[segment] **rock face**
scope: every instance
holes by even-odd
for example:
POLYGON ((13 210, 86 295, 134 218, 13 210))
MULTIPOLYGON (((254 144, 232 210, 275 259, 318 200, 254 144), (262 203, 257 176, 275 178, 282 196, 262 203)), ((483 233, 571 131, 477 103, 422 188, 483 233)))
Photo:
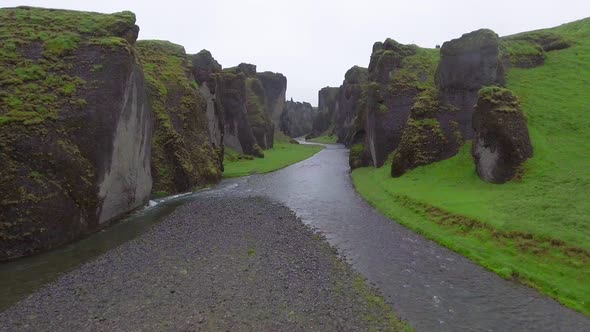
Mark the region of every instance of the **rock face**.
POLYGON ((438 50, 423 49, 413 45, 404 45, 388 38, 385 42, 378 42, 374 45, 368 72, 369 82, 363 90, 360 103, 360 112, 356 122, 352 144, 363 144, 365 151, 364 155, 370 155, 370 159, 363 159, 365 163, 351 162, 351 165, 380 167, 384 164, 388 157, 400 144, 402 134, 411 112, 415 98, 422 90, 434 87, 434 72, 436 67, 438 50))
POLYGON ((300 137, 310 133, 316 112, 312 106, 312 105, 306 102, 294 102, 291 100, 286 102, 284 110, 281 115, 280 130, 290 137, 300 137))
POLYGON ((307 136, 310 138, 320 136, 329 129, 333 122, 332 121, 333 115, 336 107, 336 103, 338 94, 338 88, 330 87, 325 87, 320 90, 318 94, 318 111, 314 119, 311 133, 307 136))
POLYGON ((503 183, 512 179, 517 176, 524 161, 532 156, 533 152, 525 117, 521 110, 517 97, 512 94, 510 90, 498 87, 487 87, 480 90, 476 108, 473 117, 473 128, 475 135, 472 147, 472 153, 475 163, 477 173, 482 180, 494 183, 503 183))
POLYGON ((240 153, 263 157, 262 149, 268 149, 273 147, 274 133, 274 124, 271 116, 276 112, 275 108, 284 103, 284 91, 286 87, 286 80, 281 79, 282 75, 266 72, 259 75, 256 72, 256 66, 249 64, 240 64, 238 67, 224 69, 216 75, 217 89, 216 95, 224 115, 224 142, 226 146, 240 153), (263 81, 266 81, 268 91, 264 86, 263 81))
POLYGON ((471 124, 474 107, 477 101, 479 91, 483 86, 504 85, 504 68, 500 58, 499 39, 496 33, 487 29, 482 29, 465 34, 461 37, 444 43, 441 48, 441 56, 436 78, 437 86, 440 91, 442 102, 451 105, 457 112, 453 113, 454 121, 459 123, 460 129, 466 140, 472 139, 473 133, 471 124))
POLYGON ((190 60, 183 47, 166 41, 138 41, 137 46, 139 56, 143 63, 146 77, 149 100, 155 119, 152 143, 152 159, 151 164, 155 195, 162 196, 189 191, 208 184, 217 182, 221 179, 220 158, 221 154, 210 141, 208 132, 207 101, 201 95, 193 77, 190 60))
POLYGON ((286 98, 287 80, 285 76, 279 73, 267 72, 263 72, 256 75, 258 79, 262 84, 265 92, 265 114, 272 120, 277 128, 279 125, 281 115, 285 107, 286 98))
POLYGON ((144 204, 148 199, 152 185, 150 170, 150 145, 152 134, 152 120, 144 84, 144 76, 133 46, 139 29, 135 24, 135 15, 129 12, 107 15, 92 13, 32 8, 0 9, 0 37, 2 46, 0 60, 0 190, 0 260, 21 256, 62 244, 99 229, 120 216, 144 204))
POLYGON ((476 102, 479 89, 485 85, 494 84, 502 84, 504 80, 504 70, 500 59, 499 40, 496 34, 492 31, 484 29, 465 34, 460 38, 444 43, 441 49, 441 56, 436 75, 436 88, 423 90, 415 100, 409 120, 403 132, 402 138, 393 156, 391 174, 395 177, 400 176, 408 170, 452 157, 458 152, 464 141, 473 137, 472 124, 473 109, 476 102))
POLYGON ((367 82, 368 78, 368 69, 362 67, 354 66, 346 72, 344 81, 339 89, 333 117, 334 125, 334 132, 338 138, 338 142, 350 147, 355 131, 355 122, 360 112, 361 100, 363 89, 367 82))
POLYGON ((206 112, 209 140, 213 147, 218 153, 219 167, 223 172, 224 138, 224 115, 220 108, 218 99, 216 97, 216 89, 217 83, 215 78, 215 74, 219 73, 223 67, 213 58, 210 52, 206 50, 203 50, 198 53, 191 56, 192 64, 192 73, 195 80, 199 87, 199 91, 206 102, 206 112))

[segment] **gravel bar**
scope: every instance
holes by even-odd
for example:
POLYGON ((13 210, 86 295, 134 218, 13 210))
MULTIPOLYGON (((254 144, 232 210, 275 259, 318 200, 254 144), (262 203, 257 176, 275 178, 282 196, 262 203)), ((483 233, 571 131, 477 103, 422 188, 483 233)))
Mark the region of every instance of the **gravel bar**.
POLYGON ((49 285, 20 302, 0 313, 0 331, 105 331, 144 331, 148 330, 195 331, 323 331, 404 330, 404 323, 396 318, 392 310, 366 281, 338 257, 337 253, 324 239, 302 223, 290 209, 260 197, 240 198, 211 197, 202 199, 182 206, 148 232, 65 274, 49 285))

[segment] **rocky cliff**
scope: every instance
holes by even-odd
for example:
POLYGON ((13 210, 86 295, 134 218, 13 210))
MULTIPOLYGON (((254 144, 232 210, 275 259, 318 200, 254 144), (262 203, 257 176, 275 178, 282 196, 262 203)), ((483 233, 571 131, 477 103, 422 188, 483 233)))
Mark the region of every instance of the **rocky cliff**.
POLYGON ((273 147, 275 125, 272 118, 279 111, 275 110, 283 104, 286 87, 286 79, 280 74, 275 74, 268 72, 257 74, 255 65, 242 63, 236 67, 224 69, 215 75, 217 84, 217 98, 224 115, 224 142, 226 146, 240 153, 263 157, 262 149, 269 149, 273 147))
POLYGON ((344 82, 339 88, 333 116, 334 132, 337 136, 338 142, 350 146, 352 142, 355 131, 355 123, 361 107, 361 99, 368 80, 368 69, 358 66, 354 66, 346 72, 344 82))
POLYGON ((21 256, 65 243, 104 226, 113 220, 145 203, 149 196, 152 185, 150 170, 150 145, 152 133, 152 120, 144 85, 144 76, 137 58, 134 44, 139 30, 132 13, 126 12, 109 15, 69 11, 32 8, 0 9, 0 190, 0 260, 21 256))
POLYGON ((361 104, 361 111, 358 116, 352 143, 357 145, 357 149, 364 149, 364 155, 370 155, 370 159, 363 162, 351 161, 351 165, 360 166, 372 165, 376 167, 382 166, 388 157, 400 144, 403 132, 413 107, 415 97, 422 91, 434 87, 434 75, 438 54, 438 50, 420 48, 414 45, 403 45, 391 39, 387 39, 383 42, 377 42, 373 47, 368 70, 368 77, 369 81, 362 93, 361 104))
POLYGON ((193 76, 191 59, 187 55, 183 47, 166 41, 138 41, 137 46, 138 54, 144 66, 149 100, 154 114, 154 130, 152 142, 152 156, 151 165, 154 184, 154 192, 156 196, 165 196, 176 193, 189 191, 219 181, 221 177, 220 160, 222 154, 221 147, 212 144, 208 132, 209 122, 207 116, 207 101, 201 94, 193 76))
POLYGON ((318 111, 314 119, 312 126, 312 130, 308 137, 309 138, 320 136, 326 132, 333 124, 333 115, 336 107, 336 103, 338 95, 338 88, 332 87, 325 87, 320 90, 318 94, 318 111))
POLYGON ((312 127, 316 112, 312 106, 312 105, 306 102, 295 102, 291 100, 286 102, 285 106, 280 119, 280 130, 290 137, 301 137, 311 132, 312 127))
POLYGON ((223 171, 224 130, 224 115, 220 108, 218 99, 216 97, 216 88, 217 84, 215 78, 215 74, 220 72, 222 68, 220 64, 213 58, 210 52, 206 50, 203 50, 198 53, 191 56, 192 64, 192 70, 193 76, 199 88, 201 95, 206 101, 206 112, 208 128, 209 140, 213 146, 219 153, 220 167, 223 171))

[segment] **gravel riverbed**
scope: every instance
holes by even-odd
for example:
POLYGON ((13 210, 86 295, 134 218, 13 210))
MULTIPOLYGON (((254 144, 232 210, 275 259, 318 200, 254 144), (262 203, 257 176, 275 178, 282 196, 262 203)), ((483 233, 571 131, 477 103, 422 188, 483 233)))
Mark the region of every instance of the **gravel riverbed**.
POLYGON ((389 306, 349 265, 343 262, 325 240, 302 223, 290 209, 260 197, 240 198, 211 197, 202 199, 182 206, 148 232, 65 274, 52 283, 0 314, 0 331, 37 331, 41 330, 64 331, 113 330, 136 331, 156 330, 191 331, 299 331, 404 330, 404 324, 397 319, 389 306))

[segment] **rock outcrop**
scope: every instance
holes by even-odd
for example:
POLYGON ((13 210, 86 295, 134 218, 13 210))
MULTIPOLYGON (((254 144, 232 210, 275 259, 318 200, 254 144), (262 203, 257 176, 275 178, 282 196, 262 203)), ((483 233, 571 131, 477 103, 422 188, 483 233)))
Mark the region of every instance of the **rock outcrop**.
POLYGON ((110 15, 23 7, 0 9, 0 122, 0 260, 21 256, 66 243, 98 229, 126 213, 146 203, 152 186, 150 170, 150 145, 152 134, 152 118, 145 90, 143 73, 134 46, 138 31, 133 12, 124 12, 110 15))
POLYGON ((362 93, 365 86, 368 80, 368 69, 362 67, 354 66, 346 72, 344 81, 339 89, 333 117, 334 127, 334 132, 338 138, 338 142, 350 147, 355 131, 355 122, 360 112, 362 93))
POLYGON ((523 162, 534 155, 530 139, 525 116, 520 109, 518 98, 509 90, 498 87, 487 87, 480 90, 476 108, 473 117, 473 128, 475 135, 472 147, 472 153, 475 163, 477 173, 482 180, 494 183, 503 183, 512 179, 520 173, 523 162))
POLYGON ((323 135, 333 124, 333 116, 336 106, 339 88, 331 87, 324 87, 319 91, 318 96, 318 111, 315 116, 312 127, 312 131, 306 138, 311 138, 323 135))
POLYGON ((312 105, 306 102, 295 102, 292 100, 286 102, 285 107, 280 119, 280 130, 290 137, 300 137, 310 133, 316 112, 312 106, 312 105))
POLYGON ((286 79, 280 74, 275 74, 268 72, 257 74, 255 65, 247 64, 241 64, 236 67, 224 69, 216 74, 217 90, 217 98, 224 115, 224 142, 226 146, 240 153, 261 157, 264 156, 262 149, 269 149, 273 147, 274 134, 275 126, 271 117, 278 111, 274 109, 282 104, 286 87, 286 79), (266 82, 268 90, 264 86, 263 81, 266 82))
POLYGON ((256 75, 258 79, 262 84, 265 92, 265 113, 267 117, 271 119, 276 127, 279 127, 281 115, 285 107, 286 97, 287 81, 286 77, 279 73, 267 72, 263 72, 256 75))
POLYGON ((393 156, 391 174, 395 177, 403 175, 406 171, 414 168, 452 157, 458 152, 464 141, 473 138, 472 123, 473 110, 476 102, 479 89, 486 85, 493 84, 502 84, 504 80, 504 69, 500 58, 499 39, 492 30, 482 29, 464 35, 460 38, 444 43, 441 49, 441 57, 436 74, 436 87, 421 92, 416 99, 414 106, 401 140, 393 156))
POLYGON ((201 95, 206 100, 206 112, 209 140, 213 147, 218 153, 219 168, 223 171, 224 143, 224 114, 220 109, 219 102, 216 96, 216 88, 217 84, 215 74, 221 72, 222 67, 212 56, 210 52, 206 50, 202 50, 197 54, 190 56, 192 63, 192 74, 199 88, 201 95))
POLYGON ((208 133, 207 102, 201 95, 193 76, 191 60, 182 46, 165 41, 144 40, 137 42, 138 54, 144 66, 149 100, 154 116, 154 132, 152 142, 152 159, 151 163, 154 186, 153 190, 156 196, 166 196, 171 194, 189 191, 219 181, 221 177, 220 160, 222 153, 212 144, 208 133))
POLYGON ((458 124, 465 139, 469 140, 473 138, 472 123, 473 110, 478 98, 478 92, 483 86, 504 85, 504 70, 500 55, 500 41, 496 33, 487 29, 481 29, 463 35, 459 38, 443 43, 440 52, 441 56, 436 77, 437 86, 440 92, 442 102, 451 106, 455 111, 449 114, 458 124))
POLYGON ((371 155, 370 160, 364 159, 365 164, 351 163, 351 165, 380 167, 384 164, 388 157, 399 145, 416 97, 421 91, 434 86, 434 74, 436 66, 438 50, 420 48, 414 45, 404 45, 388 38, 385 42, 378 42, 374 45, 368 72, 369 81, 362 93, 360 104, 361 111, 357 117, 355 132, 351 144, 362 144, 365 149, 364 155, 371 155))

